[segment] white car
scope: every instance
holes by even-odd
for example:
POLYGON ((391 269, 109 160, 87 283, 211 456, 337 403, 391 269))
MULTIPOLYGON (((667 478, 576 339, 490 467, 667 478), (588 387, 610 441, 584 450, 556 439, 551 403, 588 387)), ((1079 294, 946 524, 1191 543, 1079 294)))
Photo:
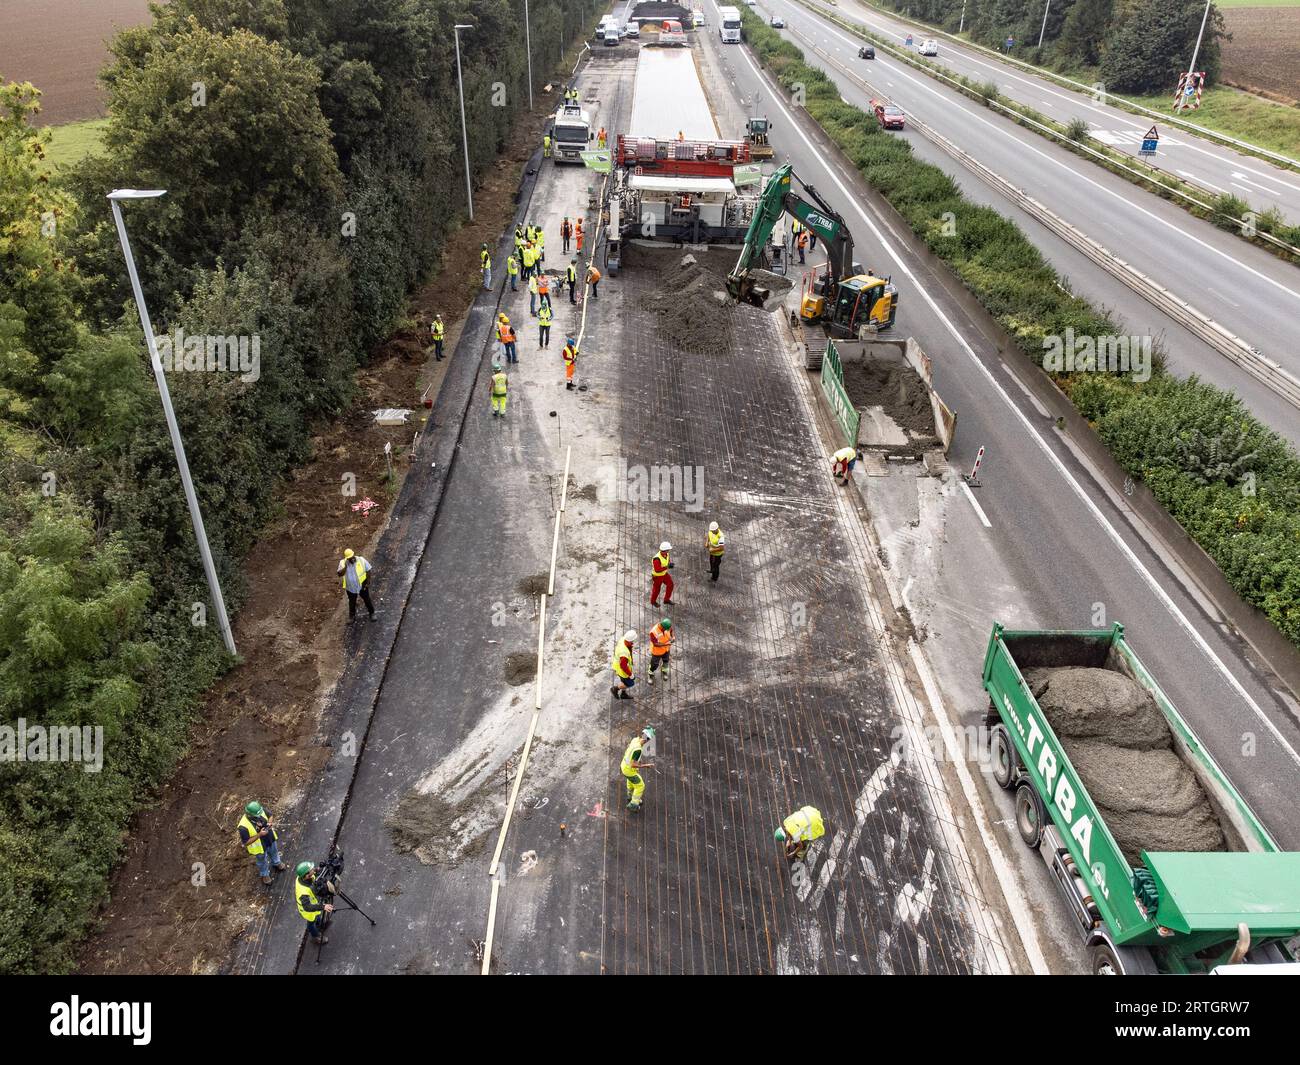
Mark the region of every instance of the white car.
POLYGON ((938 57, 938 44, 936 40, 932 39, 927 39, 922 42, 918 50, 920 56, 934 57, 938 57))
POLYGON ((780 15, 773 15, 770 20, 770 28, 785 29, 785 20, 780 15))
POLYGON ((625 36, 629 38, 639 39, 639 23, 632 21, 627 23, 625 30, 625 36))

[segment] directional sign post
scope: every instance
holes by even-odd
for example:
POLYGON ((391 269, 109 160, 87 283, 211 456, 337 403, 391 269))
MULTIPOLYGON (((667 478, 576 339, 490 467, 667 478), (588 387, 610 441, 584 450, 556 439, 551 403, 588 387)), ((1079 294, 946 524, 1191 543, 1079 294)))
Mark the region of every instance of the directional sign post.
POLYGON ((1153 125, 1146 134, 1141 144, 1140 154, 1145 157, 1151 157, 1157 154, 1159 136, 1157 128, 1153 125))

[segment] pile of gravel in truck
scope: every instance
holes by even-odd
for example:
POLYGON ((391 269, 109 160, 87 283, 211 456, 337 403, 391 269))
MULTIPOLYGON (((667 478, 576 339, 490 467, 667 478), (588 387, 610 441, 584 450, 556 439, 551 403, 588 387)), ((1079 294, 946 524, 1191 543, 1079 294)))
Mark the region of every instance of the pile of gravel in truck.
POLYGON ((1026 669, 1024 675, 1030 689, 1130 865, 1140 865, 1140 851, 1222 851, 1228 847, 1212 805, 1194 774, 1175 750, 1169 725, 1150 694, 1135 681, 1115 670, 1086 667, 1055 667, 1026 669))

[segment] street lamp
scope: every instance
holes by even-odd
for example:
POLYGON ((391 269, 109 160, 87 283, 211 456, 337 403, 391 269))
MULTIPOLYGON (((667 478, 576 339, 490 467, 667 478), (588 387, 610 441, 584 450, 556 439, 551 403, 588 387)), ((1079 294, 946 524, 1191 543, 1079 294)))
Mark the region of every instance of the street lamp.
POLYGON ((463 24, 455 24, 454 30, 458 83, 466 174, 469 221, 473 221, 474 217, 472 197, 472 190, 467 131, 463 91, 463 82, 459 41, 459 31, 473 29, 473 25, 463 24))
POLYGON ((528 70, 529 110, 533 110, 533 79, 531 63, 531 53, 530 24, 528 0, 524 0, 525 13, 526 47, 528 70))
MULTIPOLYGON (((1196 65, 1211 4, 1214 0, 1207 0, 1206 5, 1188 73, 1188 77, 1183 89, 1191 85, 1196 69, 1196 65)), ((1183 91, 1179 91, 1177 105, 1175 109, 1176 113, 1181 113, 1188 95, 1183 91)))
POLYGON ((192 481, 179 429, 174 412, 164 371, 158 353, 155 339, 120 207, 121 202, 158 198, 166 194, 166 190, 119 189, 107 194, 118 233, 152 365, 181 478, 209 589, 226 649, 232 656, 237 653, 217 575, 211 554, 199 505, 192 481))
POLYGON ((1040 38, 1038 44, 1038 48, 1041 49, 1045 33, 1045 29, 1049 11, 1050 11, 1050 0, 1046 0, 1044 15, 1041 29, 1040 30, 1040 38))

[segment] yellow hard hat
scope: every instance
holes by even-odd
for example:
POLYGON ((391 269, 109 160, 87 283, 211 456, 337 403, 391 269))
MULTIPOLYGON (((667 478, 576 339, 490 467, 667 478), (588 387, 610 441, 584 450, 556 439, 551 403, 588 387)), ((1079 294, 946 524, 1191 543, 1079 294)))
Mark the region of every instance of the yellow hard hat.
POLYGON ((349 548, 344 550, 344 559, 350 559, 354 557, 354 554, 353 550, 349 548))

